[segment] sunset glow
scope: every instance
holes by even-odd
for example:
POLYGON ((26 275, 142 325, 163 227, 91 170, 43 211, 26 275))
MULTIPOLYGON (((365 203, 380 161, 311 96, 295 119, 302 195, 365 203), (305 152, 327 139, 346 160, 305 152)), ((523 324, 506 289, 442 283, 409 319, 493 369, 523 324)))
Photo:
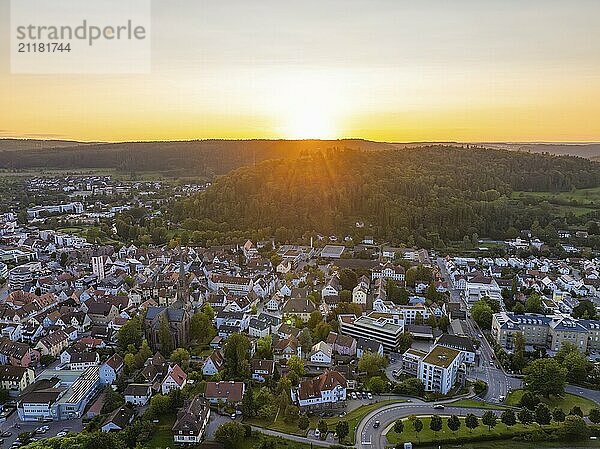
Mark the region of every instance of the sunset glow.
MULTIPOLYGON (((218 4, 185 0, 174 5, 159 1, 153 2, 152 69, 149 75, 12 75, 7 59, 0 60, 0 137, 33 137, 107 141, 216 138, 360 138, 391 141, 600 141, 600 33, 595 20, 600 14, 600 2, 580 1, 575 8, 567 2, 530 1, 516 8, 503 1, 457 1, 452 9, 439 7, 444 2, 434 0, 416 3, 379 0, 374 3, 353 1, 343 3, 307 1, 292 5, 268 0, 257 5, 239 1, 218 4)), ((8 26, 8 1, 0 0, 0 26, 8 26)), ((0 51, 7 50, 8 42, 0 39, 0 51)))

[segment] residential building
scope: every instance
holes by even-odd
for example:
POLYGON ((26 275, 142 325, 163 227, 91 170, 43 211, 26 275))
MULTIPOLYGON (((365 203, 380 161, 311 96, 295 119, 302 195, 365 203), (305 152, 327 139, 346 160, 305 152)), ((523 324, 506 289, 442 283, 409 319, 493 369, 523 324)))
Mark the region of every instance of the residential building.
POLYGON ((297 403, 301 410, 304 411, 328 408, 336 408, 344 405, 346 400, 347 386, 347 380, 339 371, 327 370, 322 374, 313 378, 301 382, 298 388, 292 390, 292 400, 297 403))

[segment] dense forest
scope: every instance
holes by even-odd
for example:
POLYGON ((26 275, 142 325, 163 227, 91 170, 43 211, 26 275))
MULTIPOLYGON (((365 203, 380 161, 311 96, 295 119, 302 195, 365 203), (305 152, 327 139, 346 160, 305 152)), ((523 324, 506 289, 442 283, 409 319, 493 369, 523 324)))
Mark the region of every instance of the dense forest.
POLYGON ((15 170, 33 168, 52 168, 69 169, 92 168, 108 168, 128 172, 156 171, 173 175, 190 175, 209 178, 215 175, 225 174, 236 168, 257 163, 269 159, 289 157, 295 158, 307 151, 336 147, 370 150, 393 148, 393 144, 372 142, 358 139, 333 140, 327 141, 311 140, 212 140, 149 142, 95 143, 67 145, 69 142, 54 142, 55 147, 49 148, 50 143, 43 141, 22 141, 10 139, 0 140, 0 169, 15 170))
POLYGON ((190 231, 225 230, 241 231, 264 230, 261 234, 274 233, 284 240, 292 240, 311 232, 357 236, 371 234, 393 243, 423 244, 437 246, 440 241, 455 241, 474 234, 496 238, 515 237, 516 230, 537 227, 568 225, 567 220, 579 221, 596 217, 559 216, 548 203, 525 204, 510 197, 512 191, 568 191, 572 189, 600 186, 600 164, 576 157, 543 155, 496 150, 440 146, 430 146, 422 148, 368 152, 348 149, 317 151, 300 157, 265 161, 254 166, 240 168, 217 179, 208 191, 174 204, 172 218, 190 231), (364 223, 364 227, 357 227, 356 223, 364 223))

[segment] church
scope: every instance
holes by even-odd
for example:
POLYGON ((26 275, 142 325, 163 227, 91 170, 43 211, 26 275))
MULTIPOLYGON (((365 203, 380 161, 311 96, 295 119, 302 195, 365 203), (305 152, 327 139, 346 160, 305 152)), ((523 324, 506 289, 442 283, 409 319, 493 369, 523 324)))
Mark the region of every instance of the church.
POLYGON ((160 335, 161 323, 164 319, 168 324, 169 332, 171 336, 171 348, 186 347, 190 339, 190 311, 191 307, 189 290, 187 284, 187 280, 181 249, 180 251, 179 272, 177 290, 177 301, 168 307, 152 307, 148 308, 145 319, 145 335, 151 348, 156 351, 165 351, 161 348, 160 335))

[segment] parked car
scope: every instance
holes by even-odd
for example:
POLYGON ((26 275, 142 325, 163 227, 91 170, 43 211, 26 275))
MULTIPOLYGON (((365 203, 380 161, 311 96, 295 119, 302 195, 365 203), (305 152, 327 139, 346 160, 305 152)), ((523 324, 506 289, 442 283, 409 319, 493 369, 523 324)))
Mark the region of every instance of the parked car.
POLYGON ((236 413, 232 413, 230 416, 231 419, 234 420, 236 419, 236 413))
POLYGON ((318 438, 320 437, 320 433, 319 429, 315 429, 314 435, 316 435, 314 436, 318 438))
POLYGON ((355 392, 351 392, 353 393, 351 395, 352 399, 356 400, 357 398, 357 396, 355 392))
POLYGON ((372 394, 370 393, 368 393, 367 396, 369 400, 372 400, 373 398, 372 394))
POLYGON ((12 436, 12 432, 8 431, 6 431, 1 434, 2 437, 8 437, 12 436))

